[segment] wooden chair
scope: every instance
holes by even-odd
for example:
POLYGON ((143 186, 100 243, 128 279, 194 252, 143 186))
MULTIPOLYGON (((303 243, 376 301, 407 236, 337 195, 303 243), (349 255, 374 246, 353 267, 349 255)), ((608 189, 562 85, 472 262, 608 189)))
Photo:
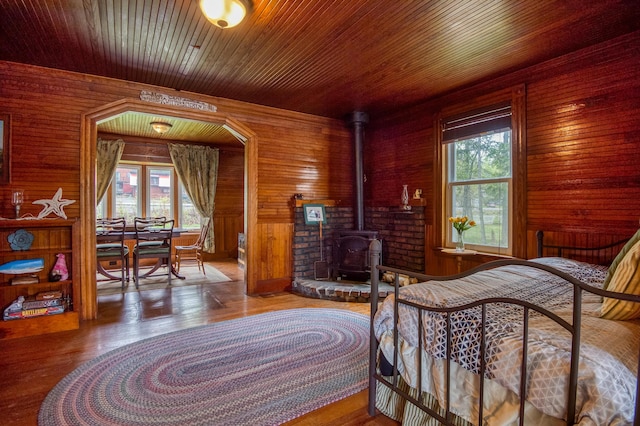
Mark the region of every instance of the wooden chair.
POLYGON ((103 219, 96 220, 96 237, 97 243, 96 247, 97 267, 97 272, 104 276, 110 280, 121 280, 123 290, 125 286, 125 281, 129 281, 129 250, 128 246, 124 244, 124 234, 126 226, 125 218, 103 219), (109 261, 120 261, 121 273, 120 277, 113 275, 105 269, 102 263, 109 261))
POLYGON ((167 269, 168 284, 171 285, 172 267, 171 261, 172 239, 174 220, 168 220, 163 217, 157 218, 134 218, 134 226, 136 238, 136 243, 133 249, 134 271, 134 280, 137 288, 139 288, 139 282, 140 278, 147 278, 153 276, 154 272, 164 265, 167 269), (156 263, 151 270, 140 276, 140 259, 157 259, 156 263))
POLYGON ((200 269, 205 276, 206 274, 202 257, 202 252, 204 244, 210 229, 211 219, 209 219, 205 225, 201 228, 200 233, 195 243, 188 245, 175 246, 175 264, 178 273, 182 263, 188 261, 195 261, 200 272, 200 269))

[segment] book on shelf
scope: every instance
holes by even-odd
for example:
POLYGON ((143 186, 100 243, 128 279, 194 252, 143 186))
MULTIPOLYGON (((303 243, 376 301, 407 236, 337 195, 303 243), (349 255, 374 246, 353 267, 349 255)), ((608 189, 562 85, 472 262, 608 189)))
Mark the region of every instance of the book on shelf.
POLYGON ((36 309, 48 307, 61 306, 63 305, 63 299, 61 298, 48 299, 36 300, 35 297, 27 297, 24 301, 22 305, 22 310, 32 309, 36 309))
POLYGON ((67 302, 63 297, 61 292, 56 291, 40 292, 34 296, 30 296, 26 298, 24 296, 20 296, 7 307, 4 309, 3 318, 5 321, 10 320, 52 315, 64 313, 67 309, 67 302))
POLYGON ((18 310, 20 311, 9 312, 5 310, 3 319, 6 321, 9 320, 29 318, 40 316, 45 316, 59 314, 63 313, 65 311, 65 307, 63 305, 59 306, 51 306, 42 308, 26 309, 18 310))
POLYGON ((45 291, 37 293, 35 297, 36 300, 47 300, 59 298, 62 298, 63 295, 61 291, 57 290, 53 290, 51 291, 45 291))

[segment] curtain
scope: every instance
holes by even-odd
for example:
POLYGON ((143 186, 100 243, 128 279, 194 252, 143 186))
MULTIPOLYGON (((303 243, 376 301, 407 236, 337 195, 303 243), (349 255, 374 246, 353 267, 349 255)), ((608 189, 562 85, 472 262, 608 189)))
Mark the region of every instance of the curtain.
MULTIPOLYGON (((206 146, 173 144, 168 144, 171 158, 179 178, 197 210, 202 217, 201 226, 208 221, 213 221, 213 216, 215 209, 215 199, 219 158, 219 149, 206 146)), ((204 244, 204 252, 215 253, 215 237, 213 222, 211 222, 209 232, 204 244)))
POLYGON ((123 139, 113 140, 104 140, 99 138, 97 141, 96 164, 96 205, 100 203, 105 194, 110 183, 116 171, 117 165, 121 158, 124 149, 125 143, 123 139))

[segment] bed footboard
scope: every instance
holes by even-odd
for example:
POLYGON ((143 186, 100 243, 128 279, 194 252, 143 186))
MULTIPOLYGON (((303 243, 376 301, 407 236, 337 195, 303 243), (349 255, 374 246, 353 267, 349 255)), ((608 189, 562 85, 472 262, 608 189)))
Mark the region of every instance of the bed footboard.
MULTIPOLYGON (((454 276, 436 277, 388 267, 380 265, 381 245, 378 240, 373 240, 370 245, 371 267, 371 321, 368 413, 372 416, 376 415, 376 394, 377 386, 385 386, 405 400, 410 402, 435 420, 434 424, 457 425, 465 422, 450 410, 449 398, 451 394, 450 371, 456 367, 452 358, 451 318, 463 311, 474 309, 481 314, 482 326, 478 374, 480 378, 487 376, 485 360, 485 317, 488 307, 497 304, 505 304, 518 305, 523 312, 523 322, 522 353, 528 354, 528 330, 530 313, 535 312, 555 322, 570 334, 571 344, 571 355, 566 410, 568 424, 572 425, 576 416, 576 398, 580 352, 583 293, 591 293, 604 297, 636 302, 640 302, 640 296, 612 292, 593 287, 564 272, 542 263, 519 260, 500 260, 483 264, 470 270, 454 276), (441 281, 456 279, 494 268, 510 265, 519 265, 546 271, 573 284, 573 312, 571 320, 567 320, 544 308, 529 302, 512 298, 484 298, 460 306, 438 307, 421 305, 401 298, 399 276, 403 274, 415 277, 421 282, 437 279, 441 281), (417 311, 418 337, 423 335, 422 315, 440 315, 447 320, 447 337, 445 367, 446 403, 436 411, 421 399, 422 377, 418 372, 417 385, 418 392, 407 392, 398 371, 399 345, 398 323, 400 306, 409 307, 417 311), (379 363, 382 356, 374 327, 374 320, 379 308, 379 279, 382 271, 394 273, 395 277, 395 289, 393 299, 393 357, 388 360, 392 367, 392 375, 385 377, 380 372, 379 363)), ((520 376, 519 395, 525 395, 527 387, 527 364, 525 356, 520 367, 520 376)), ((640 424, 638 395, 640 390, 636 374, 635 424, 640 424)), ((523 397, 519 402, 519 424, 523 424, 526 402, 523 397)), ((485 380, 480 380, 479 401, 483 401, 485 380)), ((483 419, 483 404, 479 403, 478 419, 483 419)), ((419 356, 416 371, 422 372, 422 357, 419 356)), ((422 354, 423 344, 419 337, 417 349, 422 354)))

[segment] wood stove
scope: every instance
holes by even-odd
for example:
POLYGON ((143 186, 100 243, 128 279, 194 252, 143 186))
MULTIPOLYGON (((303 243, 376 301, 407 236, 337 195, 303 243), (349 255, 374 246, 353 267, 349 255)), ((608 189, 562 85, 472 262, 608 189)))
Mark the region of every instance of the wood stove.
POLYGON ((349 118, 349 123, 353 128, 354 153, 355 165, 355 180, 354 185, 355 191, 354 208, 355 230, 340 230, 334 237, 333 269, 337 278, 358 281, 367 281, 370 277, 369 246, 371 240, 377 238, 378 232, 374 231, 364 230, 364 205, 363 186, 364 182, 363 159, 364 126, 370 121, 367 114, 356 110, 349 118))
POLYGON ((371 241, 377 237, 378 231, 365 231, 350 230, 348 231, 340 231, 334 239, 334 253, 333 258, 335 259, 333 269, 337 275, 336 278, 357 281, 367 281, 370 277, 371 268, 370 270, 369 245, 371 241))

